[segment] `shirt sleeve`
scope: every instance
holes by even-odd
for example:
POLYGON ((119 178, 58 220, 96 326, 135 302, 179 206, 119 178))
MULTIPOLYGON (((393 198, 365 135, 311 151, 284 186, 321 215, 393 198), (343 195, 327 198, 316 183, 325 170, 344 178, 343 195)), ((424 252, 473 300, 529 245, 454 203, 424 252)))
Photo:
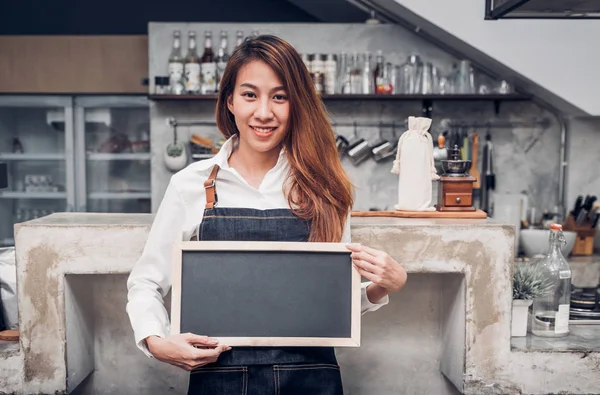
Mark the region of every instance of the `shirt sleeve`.
POLYGON ((134 333, 136 345, 148 356, 152 357, 146 346, 144 339, 153 335, 164 337, 168 336, 170 329, 169 318, 163 300, 171 286, 171 259, 174 242, 182 240, 186 213, 185 205, 171 178, 150 230, 146 244, 141 256, 134 266, 127 281, 128 293, 128 302, 126 308, 134 333))
MULTIPOLYGON (((376 311, 383 306, 389 304, 389 296, 387 295, 376 303, 372 303, 368 298, 366 292, 366 288, 373 282, 367 281, 369 282, 361 282, 361 313, 364 314, 368 312, 376 311)), ((341 240, 342 243, 351 243, 351 214, 349 213, 345 224, 341 240)))

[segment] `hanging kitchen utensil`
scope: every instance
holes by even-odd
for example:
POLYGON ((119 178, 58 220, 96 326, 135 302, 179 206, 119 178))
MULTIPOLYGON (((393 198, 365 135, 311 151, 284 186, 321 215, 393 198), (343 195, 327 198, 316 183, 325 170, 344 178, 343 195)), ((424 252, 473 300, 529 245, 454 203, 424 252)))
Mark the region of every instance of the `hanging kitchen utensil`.
POLYGON ((370 157, 371 153, 371 148, 366 140, 358 137, 357 132, 357 124, 358 123, 354 122, 353 141, 348 148, 348 155, 353 164, 357 166, 363 162, 370 157))
POLYGON ((479 135, 474 131, 472 135, 471 154, 472 167, 469 170, 469 175, 475 178, 476 180, 473 184, 473 199, 478 202, 481 197, 481 175, 478 166, 478 159, 479 139, 479 135))
POLYGON ((349 150, 354 148, 366 140, 358 136, 357 126, 357 122, 355 120, 353 123, 353 136, 351 141, 350 142, 348 149, 349 150))
POLYGON ((435 148, 433 150, 434 161, 438 162, 439 161, 448 159, 448 152, 446 147, 445 146, 445 140, 446 140, 443 134, 439 134, 437 138, 437 145, 433 147, 435 148))
POLYGON ((495 189, 494 157, 494 152, 491 137, 489 126, 486 135, 486 142, 484 148, 484 164, 485 168, 484 175, 485 173, 484 186, 484 193, 482 197, 482 208, 488 215, 492 216, 491 212, 492 210, 490 202, 490 191, 495 189))
POLYGON ((165 149, 164 155, 164 159, 165 165, 170 171, 175 172, 182 170, 187 165, 188 161, 188 157, 185 145, 182 141, 178 141, 177 134, 177 122, 171 122, 173 133, 173 142, 167 145, 165 149))
POLYGON ((373 157, 376 162, 381 162, 387 159, 392 158, 395 152, 395 144, 383 138, 382 131, 382 122, 379 123, 379 128, 378 132, 379 136, 379 140, 373 145, 372 152, 373 157))
POLYGON ((338 153, 340 158, 344 156, 347 152, 350 144, 346 137, 337 133, 337 126, 334 126, 335 130, 336 140, 336 145, 338 153))
POLYGON ((445 132, 438 135, 437 140, 437 145, 433 149, 434 164, 438 173, 443 173, 442 160, 448 160, 448 151, 446 147, 446 138, 445 136, 446 132, 445 132))
POLYGON ((494 167, 495 163, 494 152, 490 130, 488 129, 486 136, 486 146, 487 144, 489 154, 487 159, 488 163, 486 175, 486 185, 489 190, 495 190, 495 172, 494 167))
POLYGON ((469 155, 469 141, 468 130, 464 127, 461 131, 461 160, 470 160, 469 155))

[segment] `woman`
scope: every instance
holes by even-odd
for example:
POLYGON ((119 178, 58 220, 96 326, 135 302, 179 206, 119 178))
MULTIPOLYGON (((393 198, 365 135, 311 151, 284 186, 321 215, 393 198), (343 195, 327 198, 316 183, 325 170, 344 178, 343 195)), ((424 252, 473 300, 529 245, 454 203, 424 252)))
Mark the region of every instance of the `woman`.
MULTIPOLYGON (((234 51, 223 74, 216 110, 217 127, 228 140, 214 158, 192 164, 172 177, 151 229, 146 246, 128 281, 128 311, 138 345, 147 355, 191 371, 188 394, 299 394, 332 395, 342 394, 341 378, 333 347, 300 347, 272 348, 228 347, 204 336, 193 334, 169 335, 169 320, 162 301, 170 287, 170 255, 172 243, 179 239, 269 241, 350 242, 349 214, 353 202, 351 185, 338 157, 333 133, 322 102, 316 93, 310 76, 300 56, 289 43, 273 36, 259 36, 246 41, 234 51)), ((406 282, 406 273, 400 264, 383 252, 363 246, 348 244, 354 265, 369 282, 362 284, 362 313, 375 310, 388 302, 387 293, 398 291, 406 282)))

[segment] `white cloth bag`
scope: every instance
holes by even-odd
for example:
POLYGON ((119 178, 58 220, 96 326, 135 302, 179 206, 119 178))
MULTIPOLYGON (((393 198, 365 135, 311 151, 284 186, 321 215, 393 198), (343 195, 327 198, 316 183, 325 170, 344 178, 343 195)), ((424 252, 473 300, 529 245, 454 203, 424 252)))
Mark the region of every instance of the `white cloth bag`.
POLYGON ((398 197, 398 202, 395 206, 396 210, 413 211, 433 211, 437 210, 432 205, 432 180, 439 180, 434 163, 432 138, 428 130, 432 122, 431 118, 417 117, 409 117, 407 131, 403 133, 399 139, 396 158, 393 163, 392 173, 399 174, 398 197))

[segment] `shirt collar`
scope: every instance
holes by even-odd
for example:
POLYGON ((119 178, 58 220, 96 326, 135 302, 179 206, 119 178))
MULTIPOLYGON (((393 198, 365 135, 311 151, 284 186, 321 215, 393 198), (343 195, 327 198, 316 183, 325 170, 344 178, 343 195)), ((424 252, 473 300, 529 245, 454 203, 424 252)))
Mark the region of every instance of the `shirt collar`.
MULTIPOLYGON (((232 135, 222 146, 218 153, 213 157, 210 166, 217 164, 222 169, 230 169, 228 162, 229 157, 238 143, 238 139, 237 135, 232 135)), ((288 163, 285 148, 281 148, 278 159, 275 168, 283 166, 287 166, 288 163)))

